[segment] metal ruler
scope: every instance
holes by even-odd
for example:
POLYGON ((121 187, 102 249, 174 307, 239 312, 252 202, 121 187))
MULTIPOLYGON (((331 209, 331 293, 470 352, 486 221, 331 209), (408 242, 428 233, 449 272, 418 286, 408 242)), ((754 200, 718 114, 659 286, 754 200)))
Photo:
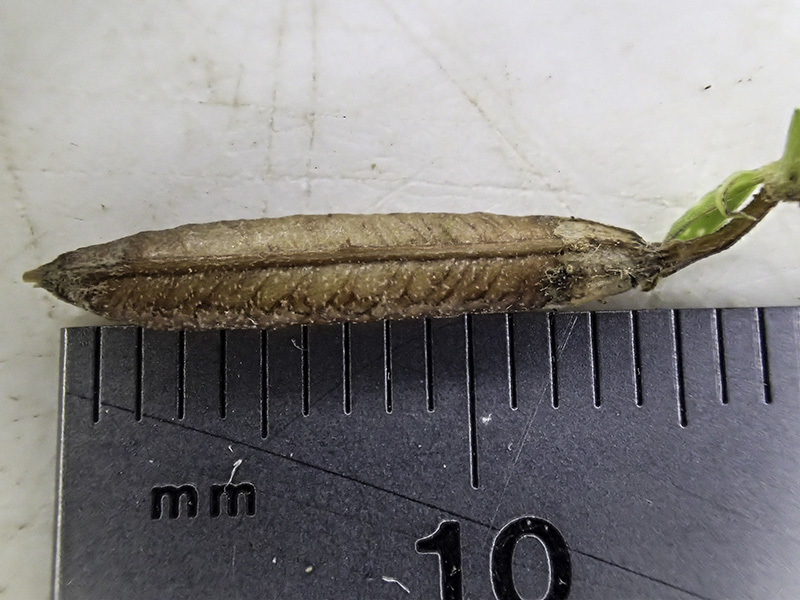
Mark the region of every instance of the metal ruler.
POLYGON ((800 598, 800 309, 796 308, 740 309, 496 315, 359 325, 297 327, 276 331, 161 332, 121 327, 65 329, 54 594, 58 598, 490 599, 573 598, 800 598))

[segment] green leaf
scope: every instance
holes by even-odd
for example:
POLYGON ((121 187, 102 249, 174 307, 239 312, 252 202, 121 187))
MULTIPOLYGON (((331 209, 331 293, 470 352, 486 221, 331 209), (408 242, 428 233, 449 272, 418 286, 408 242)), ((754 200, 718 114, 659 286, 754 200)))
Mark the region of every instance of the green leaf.
POLYGON ((738 209, 751 194, 757 185, 763 182, 764 178, 761 174, 755 171, 744 171, 733 174, 714 191, 718 193, 715 199, 716 205, 720 214, 726 217, 731 217, 733 212, 738 209))
POLYGON ((666 241, 675 239, 685 241, 695 239, 715 232, 732 219, 744 215, 735 212, 750 196, 758 185, 762 183, 764 179, 762 174, 757 171, 742 171, 732 175, 714 190, 704 195, 696 205, 691 208, 672 225, 667 236, 666 241))
POLYGON ((785 147, 781 162, 788 175, 796 175, 800 170, 800 109, 795 109, 789 129, 785 147))

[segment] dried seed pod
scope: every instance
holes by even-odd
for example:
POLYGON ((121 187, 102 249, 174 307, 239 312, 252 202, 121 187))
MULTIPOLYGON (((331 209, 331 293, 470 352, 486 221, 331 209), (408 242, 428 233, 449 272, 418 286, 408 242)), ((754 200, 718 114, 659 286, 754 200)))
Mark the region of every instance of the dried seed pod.
POLYGON ((428 316, 448 316, 469 312, 515 311, 563 306, 603 298, 638 286, 650 290, 658 279, 702 258, 725 249, 742 237, 780 201, 800 201, 800 111, 795 111, 783 159, 756 170, 738 173, 704 197, 672 227, 665 243, 648 244, 632 231, 584 220, 544 216, 513 217, 483 213, 462 214, 424 213, 376 215, 319 215, 188 225, 165 231, 142 232, 116 241, 68 252, 23 277, 66 301, 116 321, 155 328, 186 329, 273 327, 299 323, 320 323, 428 316), (748 203, 747 199, 757 184, 762 188, 748 203))
POLYGON ((633 232, 583 220, 542 216, 514 217, 482 213, 464 214, 415 213, 378 215, 313 215, 189 225, 166 231, 144 232, 112 242, 70 252, 25 275, 60 298, 113 320, 156 328, 270 327, 298 323, 318 323, 530 309, 564 305, 613 295, 654 277, 660 271, 658 253, 633 232))

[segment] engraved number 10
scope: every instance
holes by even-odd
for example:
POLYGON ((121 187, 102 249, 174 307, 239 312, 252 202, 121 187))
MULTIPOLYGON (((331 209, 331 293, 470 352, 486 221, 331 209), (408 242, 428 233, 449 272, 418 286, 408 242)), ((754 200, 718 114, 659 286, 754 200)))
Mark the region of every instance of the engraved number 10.
MULTIPOLYGON (((521 517, 510 522, 500 530, 493 543, 490 560, 492 589, 497 600, 524 600, 515 588, 512 570, 512 560, 517 543, 524 537, 535 537, 543 544, 549 564, 549 582, 547 591, 541 600, 561 600, 568 597, 571 580, 571 565, 568 547, 561 533, 548 521, 535 517, 521 517)), ((434 533, 416 541, 416 551, 423 554, 438 554, 440 566, 440 587, 442 600, 462 600, 462 578, 460 526, 457 520, 442 521, 434 533)))

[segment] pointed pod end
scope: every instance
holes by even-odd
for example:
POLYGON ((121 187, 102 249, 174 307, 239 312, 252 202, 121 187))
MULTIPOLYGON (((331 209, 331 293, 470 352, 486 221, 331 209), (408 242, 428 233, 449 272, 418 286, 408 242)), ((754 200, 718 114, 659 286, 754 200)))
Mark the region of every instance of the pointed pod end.
POLYGON ((60 299, 73 304, 77 304, 75 297, 80 297, 80 279, 64 265, 63 255, 54 260, 22 274, 22 281, 31 284, 35 287, 43 289, 60 299))
POLYGON ((22 275, 22 280, 27 283, 31 283, 37 287, 41 287, 43 276, 43 266, 35 269, 27 271, 22 275))

